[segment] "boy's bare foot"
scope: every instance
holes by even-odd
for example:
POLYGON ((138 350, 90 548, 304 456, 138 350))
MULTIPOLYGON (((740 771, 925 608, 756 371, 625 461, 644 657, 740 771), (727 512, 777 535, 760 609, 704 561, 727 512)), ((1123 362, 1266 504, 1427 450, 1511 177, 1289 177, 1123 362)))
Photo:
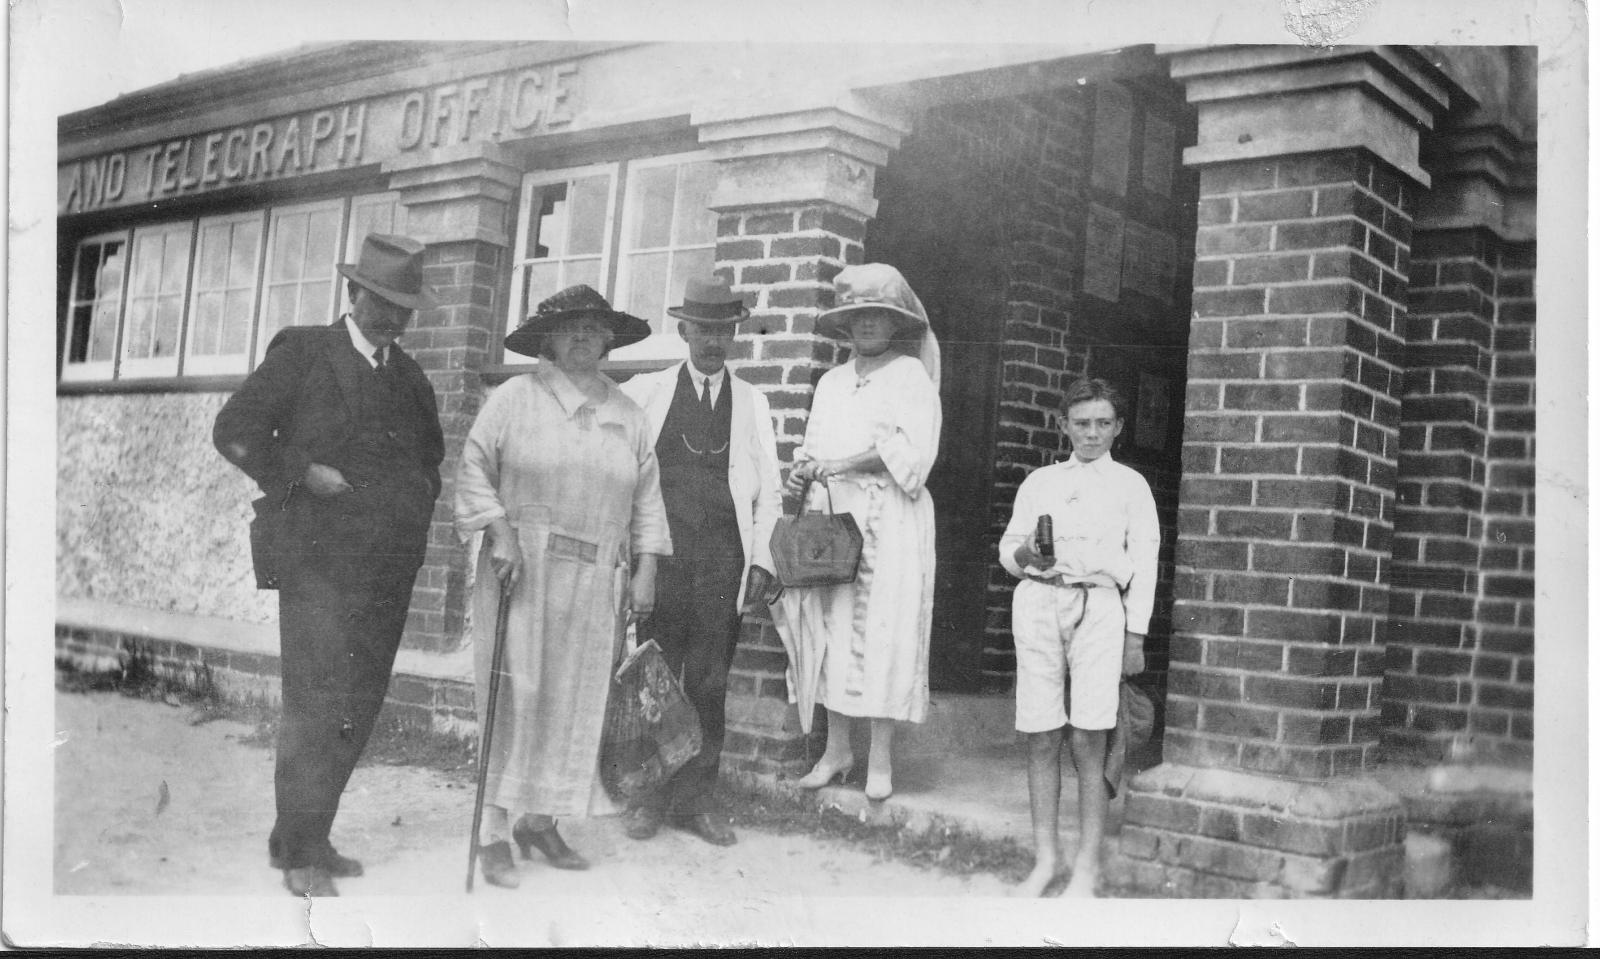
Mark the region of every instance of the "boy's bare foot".
POLYGON ((1098 875, 1097 864, 1087 864, 1079 862, 1075 866, 1068 883, 1062 894, 1062 898, 1095 898, 1098 875))
POLYGON ((1061 874, 1058 857, 1038 856, 1032 871, 1019 885, 1013 888, 1011 895, 1020 898, 1038 898, 1043 896, 1046 890, 1061 874))

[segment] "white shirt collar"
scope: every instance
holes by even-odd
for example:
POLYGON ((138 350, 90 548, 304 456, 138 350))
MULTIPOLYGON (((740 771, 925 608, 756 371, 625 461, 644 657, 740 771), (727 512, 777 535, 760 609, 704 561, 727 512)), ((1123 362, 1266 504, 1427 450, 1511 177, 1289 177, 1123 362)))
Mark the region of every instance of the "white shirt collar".
POLYGON ((1087 462, 1083 461, 1075 454, 1070 455, 1065 462, 1069 468, 1078 468, 1097 469, 1102 468, 1104 464, 1111 462, 1112 455, 1109 450, 1095 459, 1087 462))
POLYGON ((713 399, 720 396, 723 381, 727 374, 726 365, 715 374, 708 376, 702 373, 695 368, 691 361, 685 365, 691 379, 691 383, 697 396, 703 392, 705 382, 709 379, 713 399))
POLYGON ((355 322, 352 315, 346 314, 343 318, 353 346, 374 369, 378 366, 374 354, 380 349, 366 338, 355 322))

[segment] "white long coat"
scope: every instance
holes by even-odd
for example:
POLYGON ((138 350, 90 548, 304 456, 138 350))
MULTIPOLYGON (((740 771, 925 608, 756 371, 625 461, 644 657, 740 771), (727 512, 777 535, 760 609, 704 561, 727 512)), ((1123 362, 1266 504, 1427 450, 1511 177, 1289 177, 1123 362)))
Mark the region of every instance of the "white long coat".
MULTIPOLYGON (((728 482, 736 512, 745 561, 736 602, 737 608, 743 607, 749 570, 753 563, 773 572, 770 544, 772 530, 782 511, 782 495, 774 430, 768 402, 763 394, 728 369, 725 389, 731 389, 734 404, 731 413, 728 482)), ((685 360, 659 372, 636 375, 621 385, 621 389, 645 411, 650 426, 649 439, 654 445, 665 422, 685 360)))

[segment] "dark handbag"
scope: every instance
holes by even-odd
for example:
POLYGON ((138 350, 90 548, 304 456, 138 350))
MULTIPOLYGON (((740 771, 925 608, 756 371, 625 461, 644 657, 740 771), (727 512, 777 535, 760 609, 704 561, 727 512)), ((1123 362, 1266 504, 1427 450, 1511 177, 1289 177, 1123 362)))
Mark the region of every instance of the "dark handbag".
MULTIPOLYGON (((670 778, 702 750, 703 734, 697 713, 687 699, 654 639, 632 648, 614 673, 604 719, 601 749, 601 780, 608 793, 620 802, 639 799, 670 778)), ((628 646, 632 646, 632 624, 628 626, 630 634, 628 646)))
POLYGON ((281 501, 269 494, 252 501, 255 515, 250 524, 250 539, 252 562, 258 590, 278 590, 282 566, 282 547, 287 519, 287 508, 297 486, 291 485, 281 501))
POLYGON ((776 577, 783 588, 849 584, 856 579, 864 538, 852 514, 834 514, 830 487, 823 481, 828 493, 828 513, 805 513, 811 480, 806 480, 800 495, 800 512, 794 516, 782 516, 776 521, 770 542, 776 577))

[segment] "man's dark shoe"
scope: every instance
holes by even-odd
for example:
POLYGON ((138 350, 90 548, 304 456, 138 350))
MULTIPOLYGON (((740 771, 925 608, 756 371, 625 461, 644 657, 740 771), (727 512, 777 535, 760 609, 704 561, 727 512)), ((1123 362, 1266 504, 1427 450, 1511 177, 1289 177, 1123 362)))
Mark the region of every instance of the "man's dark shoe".
POLYGON ((339 893, 329 872, 320 866, 309 866, 284 870, 284 886, 293 896, 328 897, 338 897, 339 893))
POLYGON ((637 840, 646 840, 654 837, 660 828, 663 816, 660 810, 652 806, 636 806, 628 810, 625 830, 628 837, 637 840))
POLYGON ((707 842, 719 846, 731 846, 737 842, 737 838, 724 816, 705 813, 674 817, 674 825, 697 836, 707 842))
MULTIPOLYGON (((316 858, 314 864, 326 870, 330 876, 338 878, 352 878, 364 875, 363 864, 358 860, 340 855, 333 847, 330 846, 316 858)), ((269 864, 271 868, 283 870, 285 866, 284 861, 279 855, 274 854, 269 857, 269 864)))
POLYGON ((364 876, 364 866, 358 859, 343 856, 331 848, 321 858, 318 864, 332 876, 338 878, 352 878, 364 876))

